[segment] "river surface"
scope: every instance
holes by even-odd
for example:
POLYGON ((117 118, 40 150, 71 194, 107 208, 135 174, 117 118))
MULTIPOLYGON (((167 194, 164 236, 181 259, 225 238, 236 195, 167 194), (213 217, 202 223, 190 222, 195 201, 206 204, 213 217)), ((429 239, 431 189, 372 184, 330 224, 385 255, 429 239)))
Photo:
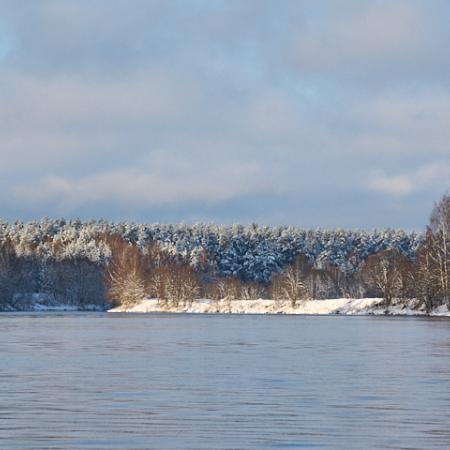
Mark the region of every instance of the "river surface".
POLYGON ((180 315, 146 315, 91 313, 39 314, 0 314, 0 449, 194 449, 400 449, 450 449, 450 319, 432 318, 310 316, 180 315))

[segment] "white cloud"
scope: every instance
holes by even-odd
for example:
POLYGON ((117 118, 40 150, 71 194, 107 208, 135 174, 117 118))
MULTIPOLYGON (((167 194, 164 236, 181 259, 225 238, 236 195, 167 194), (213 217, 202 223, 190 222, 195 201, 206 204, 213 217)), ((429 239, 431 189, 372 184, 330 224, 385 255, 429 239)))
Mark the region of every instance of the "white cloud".
MULTIPOLYGON (((45 214, 96 215, 98 204, 107 204, 102 214, 127 218, 127 214, 146 217, 148 209, 164 205, 177 220, 185 219, 180 204, 208 203, 224 209, 222 217, 234 208, 236 221, 255 205, 269 218, 292 223, 307 216, 311 224, 327 226, 326 217, 338 217, 341 205, 324 206, 331 192, 349 206, 348 223, 357 223, 361 215, 355 203, 364 204, 368 196, 356 174, 371 174, 363 183, 370 191, 383 194, 369 197, 383 205, 385 193, 408 202, 426 189, 430 203, 449 175, 433 166, 434 161, 448 162, 450 135, 450 86, 447 79, 449 31, 446 21, 450 8, 444 1, 404 0, 307 0, 287 1, 282 7, 276 2, 181 2, 169 7, 166 1, 116 1, 112 6, 108 0, 67 2, 24 2, 1 0, 14 46, 0 64, 0 207, 12 218, 45 214), (380 172, 370 172, 371 167, 380 167, 380 172), (408 170, 420 166, 428 169, 408 170)), ((374 226, 385 220, 373 217, 374 226)))
POLYGON ((337 70, 345 74, 360 75, 362 70, 365 77, 370 76, 370 70, 396 71, 400 67, 407 68, 416 67, 418 62, 424 59, 429 60, 429 52, 431 43, 430 34, 434 32, 431 18, 423 4, 408 0, 389 1, 381 0, 369 1, 327 3, 324 9, 327 13, 310 20, 308 25, 295 33, 289 56, 296 65, 304 70, 314 72, 327 72, 337 70))
POLYGON ((194 168, 188 157, 184 159, 164 158, 164 154, 156 154, 145 167, 125 168, 104 172, 98 172, 91 176, 76 178, 71 178, 60 176, 46 176, 31 183, 27 182, 17 184, 10 189, 10 197, 12 201, 25 206, 47 206, 53 204, 60 214, 70 214, 83 206, 91 207, 105 203, 119 207, 133 209, 203 202, 214 204, 244 194, 259 191, 267 186, 258 163, 226 163, 200 172, 194 168))
POLYGON ((396 197, 408 196, 415 193, 426 189, 433 188, 440 189, 443 193, 450 185, 450 163, 443 162, 440 164, 436 163, 423 166, 416 170, 408 173, 395 175, 387 175, 382 171, 375 171, 370 174, 366 183, 366 187, 372 191, 396 197))
POLYGON ((402 175, 392 176, 387 176, 381 173, 380 174, 372 175, 369 180, 367 185, 370 190, 378 192, 385 194, 396 196, 402 196, 407 195, 412 193, 416 188, 415 180, 411 177, 406 176, 402 175))
POLYGON ((450 91, 446 89, 429 88, 419 90, 400 92, 389 90, 356 100, 352 98, 348 99, 347 109, 341 109, 342 115, 337 120, 340 127, 339 134, 333 135, 331 145, 335 146, 340 145, 344 152, 352 157, 362 156, 377 159, 381 157, 388 165, 394 161, 398 163, 406 158, 419 162, 445 159, 449 155, 450 129, 450 91))

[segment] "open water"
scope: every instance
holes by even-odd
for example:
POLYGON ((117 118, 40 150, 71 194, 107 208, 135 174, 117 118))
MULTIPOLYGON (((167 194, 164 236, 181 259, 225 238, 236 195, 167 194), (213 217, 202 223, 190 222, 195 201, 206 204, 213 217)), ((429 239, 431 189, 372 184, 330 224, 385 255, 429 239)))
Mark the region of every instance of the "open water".
POLYGON ((434 318, 307 316, 193 315, 77 313, 47 314, 0 314, 0 449, 196 449, 411 449, 450 449, 450 320, 434 318))

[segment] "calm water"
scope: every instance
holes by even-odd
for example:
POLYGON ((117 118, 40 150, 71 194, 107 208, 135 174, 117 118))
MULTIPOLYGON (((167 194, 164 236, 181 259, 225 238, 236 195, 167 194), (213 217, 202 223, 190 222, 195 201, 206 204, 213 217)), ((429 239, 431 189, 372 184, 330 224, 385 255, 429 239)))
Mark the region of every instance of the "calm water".
POLYGON ((450 448, 450 320, 417 318, 165 315, 112 315, 94 313, 90 314, 0 314, 0 449, 294 449, 298 448, 365 449, 373 448, 418 449, 450 448))

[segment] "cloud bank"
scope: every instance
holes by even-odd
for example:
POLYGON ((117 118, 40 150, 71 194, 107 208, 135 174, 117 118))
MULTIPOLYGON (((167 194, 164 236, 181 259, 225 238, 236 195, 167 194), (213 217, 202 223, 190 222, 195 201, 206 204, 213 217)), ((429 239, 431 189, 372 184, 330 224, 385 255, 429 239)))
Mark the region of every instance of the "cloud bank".
POLYGON ((316 227, 423 227, 433 202, 450 187, 450 93, 448 48, 450 33, 447 23, 450 7, 445 0, 305 1, 286 1, 281 8, 278 2, 167 1, 57 1, 23 2, 0 0, 0 216, 9 219, 49 216, 96 217, 150 221, 199 221, 283 223, 316 227))

